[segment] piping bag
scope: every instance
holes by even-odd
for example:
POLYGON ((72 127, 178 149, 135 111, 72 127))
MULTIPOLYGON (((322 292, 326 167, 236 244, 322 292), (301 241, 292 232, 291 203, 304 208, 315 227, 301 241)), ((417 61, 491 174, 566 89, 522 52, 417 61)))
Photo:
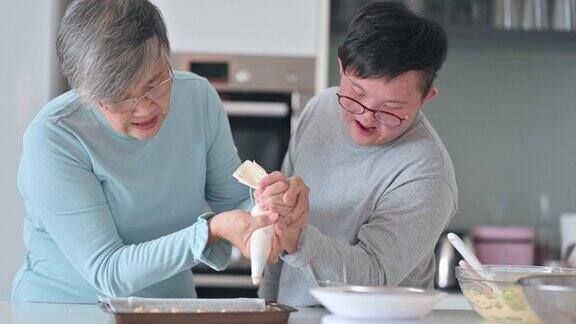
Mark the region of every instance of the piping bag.
MULTIPOLYGON (((263 228, 258 229, 252 233, 250 240, 251 277, 254 285, 257 285, 260 281, 269 255, 271 250, 272 240, 274 232, 273 225, 270 225, 263 228)), ((259 183, 268 173, 259 165, 256 162, 247 160, 233 173, 233 177, 237 179, 241 183, 255 190, 258 189, 259 183)), ((256 204, 250 212, 253 218, 254 217, 266 215, 256 204)))

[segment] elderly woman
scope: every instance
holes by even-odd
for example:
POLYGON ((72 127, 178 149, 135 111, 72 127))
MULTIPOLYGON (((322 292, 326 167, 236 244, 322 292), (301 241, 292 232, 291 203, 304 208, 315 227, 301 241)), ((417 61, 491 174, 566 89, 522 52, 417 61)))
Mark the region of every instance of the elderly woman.
MULTIPOLYGON (((24 225, 24 239, 27 249, 26 261, 14 280, 12 298, 17 301, 95 303, 98 296, 196 297, 191 268, 201 262, 219 270, 225 268, 229 262, 231 243, 248 256, 248 238, 255 229, 275 223, 277 214, 254 218, 244 210, 252 207, 248 189, 234 180, 231 173, 240 165, 225 112, 215 91, 205 79, 190 73, 172 72, 168 61, 170 50, 165 25, 157 8, 146 0, 83 0, 73 2, 68 8, 58 30, 57 53, 63 72, 73 89, 48 103, 30 124, 24 136, 23 154, 19 168, 18 185, 25 202, 27 213, 24 225), (213 212, 205 213, 206 201, 213 212)), ((270 262, 277 258, 279 236, 275 236, 270 262)), ((283 225, 277 222, 277 235, 283 236, 283 225)))

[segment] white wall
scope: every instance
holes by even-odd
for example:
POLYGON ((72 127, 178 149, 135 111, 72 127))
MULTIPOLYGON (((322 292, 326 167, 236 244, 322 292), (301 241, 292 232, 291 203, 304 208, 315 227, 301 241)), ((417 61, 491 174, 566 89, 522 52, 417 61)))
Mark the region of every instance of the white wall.
POLYGON ((22 223, 25 211, 22 200, 17 190, 16 181, 17 168, 21 150, 22 135, 27 125, 38 111, 60 88, 60 82, 57 78, 54 49, 54 29, 60 8, 58 0, 22 0, 18 1, 2 1, 2 19, 0 19, 0 38, 2 42, 0 53, 0 151, 0 204, 1 208, 0 219, 1 224, 0 229, 0 300, 9 300, 12 279, 22 263, 24 255, 24 247, 22 237, 22 223))
POLYGON ((166 20, 171 44, 174 52, 184 52, 188 51, 205 53, 291 55, 316 57, 318 40, 317 25, 321 5, 325 5, 325 1, 295 0, 251 0, 247 1, 227 0, 152 0, 161 10, 166 20))

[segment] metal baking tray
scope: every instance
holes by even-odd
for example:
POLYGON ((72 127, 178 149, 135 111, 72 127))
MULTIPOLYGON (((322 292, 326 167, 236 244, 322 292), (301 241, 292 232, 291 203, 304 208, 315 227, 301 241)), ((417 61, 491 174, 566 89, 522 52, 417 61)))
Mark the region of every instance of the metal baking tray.
POLYGON ((298 311, 294 308, 281 304, 270 302, 266 302, 267 311, 258 312, 204 312, 200 313, 192 312, 166 313, 157 313, 145 312, 141 313, 129 312, 113 312, 109 304, 100 301, 100 308, 105 312, 113 316, 117 324, 158 324, 162 323, 181 324, 199 323, 206 324, 237 324, 241 323, 268 324, 287 324, 290 313, 298 311))

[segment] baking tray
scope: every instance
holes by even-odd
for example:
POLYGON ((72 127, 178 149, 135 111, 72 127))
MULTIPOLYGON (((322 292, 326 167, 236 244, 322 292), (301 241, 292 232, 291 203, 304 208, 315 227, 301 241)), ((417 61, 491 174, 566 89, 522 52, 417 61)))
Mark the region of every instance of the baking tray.
POLYGON ((109 305, 104 302, 100 302, 100 308, 105 312, 113 316, 117 324, 157 324, 161 323, 182 324, 198 323, 207 324, 237 324, 241 323, 268 324, 287 324, 290 313, 298 311, 294 308, 281 304, 270 302, 266 302, 267 311, 257 312, 204 312, 200 313, 192 312, 166 313, 156 313, 146 312, 142 313, 128 312, 113 312, 109 305))

